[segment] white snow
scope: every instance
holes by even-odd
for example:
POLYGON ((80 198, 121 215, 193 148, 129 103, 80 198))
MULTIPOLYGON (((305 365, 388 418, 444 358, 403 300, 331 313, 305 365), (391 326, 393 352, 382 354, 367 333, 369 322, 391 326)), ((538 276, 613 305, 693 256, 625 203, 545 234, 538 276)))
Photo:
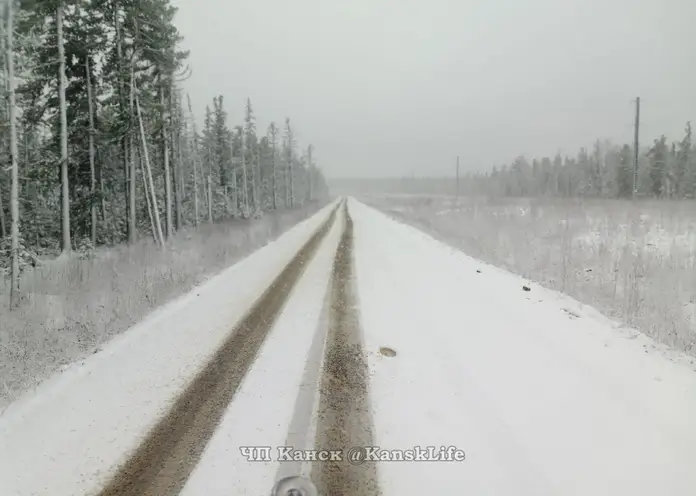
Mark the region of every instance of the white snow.
MULTIPOLYGON (((548 495, 696 495, 696 375, 685 356, 665 352, 646 337, 624 328, 566 296, 532 285, 528 292, 521 289, 526 280, 477 261, 350 198, 349 207, 354 223, 358 301, 369 365, 375 443, 385 449, 454 446, 466 451, 466 460, 445 462, 383 462, 377 467, 384 496, 405 494, 548 495), (396 357, 384 357, 378 351, 382 345, 396 349, 396 357)), ((111 343, 107 349, 49 381, 35 393, 14 404, 0 419, 0 495, 76 495, 93 493, 235 324, 329 212, 332 204, 274 242, 162 310, 111 343)), ((343 221, 334 226, 302 277, 184 489, 183 496, 268 493, 279 473, 291 469, 280 462, 247 462, 239 446, 282 446, 292 436, 309 449, 313 444, 317 395, 316 384, 306 382, 307 367, 321 365, 316 340, 325 330, 324 307, 333 259, 343 221), (293 432, 298 396, 306 389, 304 411, 312 411, 307 435, 293 432)))
MULTIPOLYGON (((321 310, 329 285, 332 264, 343 227, 342 217, 337 218, 342 220, 336 223, 292 294, 262 350, 236 394, 221 423, 182 492, 181 496, 214 495, 257 495, 270 493, 280 464, 276 447, 285 445, 312 340, 317 332, 325 333, 326 329, 319 328, 321 310), (250 462, 240 453, 240 446, 268 446, 272 448, 272 462, 250 462)), ((314 439, 310 432, 307 446, 294 446, 295 449, 312 449, 314 439)), ((312 399, 318 402, 318 393, 312 399)), ((307 466, 303 475, 308 475, 307 466)))
POLYGON ((207 357, 214 352, 237 322, 326 218, 334 202, 271 243, 184 296, 167 305, 110 343, 104 350, 52 379, 8 408, 0 419, 0 495, 71 495, 88 494, 100 486, 127 453, 135 448, 139 439, 196 373, 207 357))
POLYGON ((417 446, 455 446, 467 452, 465 462, 384 463, 379 466, 380 482, 385 494, 447 494, 456 489, 472 494, 529 495, 559 494, 570 495, 696 495, 696 375, 682 359, 673 361, 654 348, 648 339, 619 328, 566 296, 533 286, 530 292, 522 291, 523 279, 476 261, 351 199, 349 205, 355 226, 357 276, 362 320, 370 361, 376 444, 389 449, 405 449, 417 446), (376 353, 380 346, 394 347, 398 356, 389 359, 376 353), (564 308, 570 309, 581 317, 571 319, 564 308))

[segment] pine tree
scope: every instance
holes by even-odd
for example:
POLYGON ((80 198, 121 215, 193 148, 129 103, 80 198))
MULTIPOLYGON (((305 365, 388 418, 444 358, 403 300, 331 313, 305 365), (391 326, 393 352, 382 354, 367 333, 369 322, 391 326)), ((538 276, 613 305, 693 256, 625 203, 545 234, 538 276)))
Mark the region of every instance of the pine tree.
POLYGON ((19 301, 19 196, 18 185, 19 181, 18 172, 16 114, 14 60, 14 34, 13 12, 14 8, 11 0, 8 0, 5 8, 7 42, 6 40, 7 79, 10 144, 11 182, 11 217, 12 221, 11 230, 11 270, 10 307, 16 307, 19 301))
POLYGON ((633 184, 633 156, 631 147, 625 143, 622 148, 619 157, 619 163, 616 172, 616 180, 618 191, 618 196, 624 198, 629 198, 632 196, 633 184))
POLYGON ((694 181, 692 157, 692 132, 691 123, 687 121, 685 129, 685 136, 679 144, 679 148, 677 152, 675 172, 675 178, 677 190, 676 193, 679 198, 694 198, 694 187, 696 184, 694 181))
POLYGON ((5 99, 0 100, 0 113, 15 124, 15 153, 10 154, 10 132, 0 137, 0 149, 18 163, 16 183, 0 174, 0 237, 13 233, 14 218, 22 220, 22 237, 16 243, 54 252, 84 249, 86 245, 133 242, 149 230, 157 243, 186 223, 198 224, 201 206, 207 207, 209 222, 235 215, 239 204, 237 168, 233 156, 243 158, 251 173, 251 184, 239 190, 252 195, 254 211, 280 207, 278 197, 285 182, 286 207, 303 203, 325 179, 308 157, 305 165, 294 155, 294 136, 282 149, 275 136, 257 139, 251 102, 247 99, 248 115, 238 135, 229 130, 238 128, 228 124, 222 96, 215 97, 202 133, 198 135, 190 106, 185 113, 177 82, 184 72, 187 54, 178 48, 181 38, 173 22, 176 9, 167 0, 21 0, 13 14, 17 38, 5 42, 5 99), (15 106, 9 105, 10 81, 16 81, 15 106), (8 77, 10 52, 12 56, 14 77, 8 77), (235 213, 229 208, 231 193, 235 213))
POLYGON ((294 133, 290 122, 290 118, 288 117, 285 122, 285 164, 284 168, 285 186, 286 208, 294 208, 294 186, 293 182, 294 168, 294 152, 295 142, 294 133))
POLYGON ((666 141, 664 134, 661 138, 655 140, 653 146, 648 153, 649 163, 649 172, 651 193, 656 197, 662 197, 665 192, 665 185, 667 169, 667 157, 668 151, 666 141))
MULTIPOLYGON (((247 97, 245 108, 244 129, 244 133, 245 157, 244 155, 245 171, 248 167, 251 172, 251 184, 247 185, 245 179, 245 188, 251 187, 251 210, 254 214, 260 210, 258 183, 258 148, 255 118, 251 102, 247 97)), ((248 196, 248 192, 245 194, 248 196)))
POLYGON ((272 200, 273 210, 278 210, 278 182, 277 178, 278 174, 277 169, 277 142, 278 130, 275 123, 271 122, 268 129, 269 142, 271 147, 272 173, 272 200))

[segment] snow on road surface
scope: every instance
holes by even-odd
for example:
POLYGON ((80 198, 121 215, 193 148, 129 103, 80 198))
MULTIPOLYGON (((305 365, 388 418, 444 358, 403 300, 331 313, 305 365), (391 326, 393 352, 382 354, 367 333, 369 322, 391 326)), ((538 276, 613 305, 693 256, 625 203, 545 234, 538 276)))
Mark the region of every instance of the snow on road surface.
MULTIPOLYGON (((313 383, 303 384, 305 366, 308 359, 312 361, 309 365, 319 367, 323 349, 321 335, 326 333, 326 323, 320 319, 329 285, 332 265, 344 223, 339 217, 303 277, 296 286, 262 350, 246 377, 196 468, 181 493, 182 496, 214 495, 260 495, 269 493, 282 466, 291 464, 274 459, 270 462, 250 462, 241 453, 240 446, 272 446, 274 457, 277 453, 275 447, 287 445, 288 433, 299 434, 292 425, 298 392, 301 387, 314 387, 313 383), (318 337, 319 353, 310 353, 310 349, 318 337)), ((309 437, 295 439, 289 443, 297 449, 311 449, 313 421, 308 415, 304 428, 310 427, 309 437)), ((310 391, 306 398, 308 404, 302 405, 311 416, 317 396, 310 391)))
POLYGON ((392 359, 372 353, 370 359, 376 445, 390 449, 405 449, 417 446, 455 446, 467 452, 465 462, 384 463, 379 466, 380 482, 385 494, 445 494, 459 488, 468 494, 533 495, 694 495, 696 490, 696 376, 684 363, 675 363, 644 346, 646 339, 629 339, 605 320, 586 314, 572 320, 564 309, 577 304, 559 294, 536 287, 523 292, 521 278, 485 265, 351 199, 348 204, 355 224, 357 285, 367 350, 388 346, 398 353, 392 359))
POLYGON ((291 229, 282 236, 189 293, 167 305, 113 341, 101 352, 48 381, 34 393, 10 406, 0 419, 0 495, 73 495, 93 494, 105 481, 127 453, 133 450, 142 436, 152 426, 178 393, 194 376, 206 360, 220 345, 231 329, 336 206, 335 202, 291 229))
MULTIPOLYGON (((653 347, 649 339, 621 328, 563 295, 534 286, 523 292, 523 279, 470 258, 350 198, 356 297, 369 371, 369 396, 373 444, 389 450, 452 446, 467 452, 465 461, 395 461, 378 463, 377 474, 382 495, 463 493, 481 495, 696 495, 696 375, 686 362, 653 347), (396 356, 381 355, 380 347, 393 348, 396 356)), ((91 495, 221 341, 228 331, 325 219, 335 203, 186 297, 160 311, 90 359, 47 384, 0 416, 0 495, 91 495)), ((314 473, 306 464, 247 462, 238 447, 291 445, 302 450, 316 445, 319 373, 324 361, 324 340, 334 311, 327 309, 333 259, 344 223, 340 214, 294 289, 182 492, 183 496, 267 494, 276 478, 295 472, 314 473)))

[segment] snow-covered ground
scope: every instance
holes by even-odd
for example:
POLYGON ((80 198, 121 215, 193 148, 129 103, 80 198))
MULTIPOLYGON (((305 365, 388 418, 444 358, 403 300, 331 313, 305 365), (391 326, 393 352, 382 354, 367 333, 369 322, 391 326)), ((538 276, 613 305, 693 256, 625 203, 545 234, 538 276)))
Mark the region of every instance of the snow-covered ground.
POLYGON ((369 351, 387 345, 398 353, 393 359, 371 354, 371 378, 376 444, 389 449, 403 449, 415 446, 455 446, 467 452, 465 462, 384 463, 379 466, 381 484, 387 494, 448 494, 456 490, 469 494, 532 495, 615 495, 696 494, 696 375, 685 358, 666 357, 645 337, 615 326, 595 312, 558 293, 534 286, 524 292, 525 280, 471 258, 351 200, 350 207, 355 226, 357 277, 363 326, 369 351))
POLYGON ((121 245, 100 248, 92 253, 93 258, 83 259, 77 255, 46 261, 43 266, 25 271, 20 282, 23 297, 19 308, 9 310, 9 278, 0 277, 0 412, 10 403, 62 368, 91 355, 116 336, 126 331, 156 309, 191 290, 222 270, 257 250, 318 210, 322 205, 314 202, 295 209, 267 212, 263 218, 251 221, 236 220, 185 228, 170 239, 167 250, 161 250, 148 239, 142 239, 133 245, 121 245))
POLYGON ((136 445, 180 391, 195 375, 205 361, 219 346, 236 322, 240 319, 327 216, 334 204, 331 204, 281 237, 191 292, 160 309, 136 326, 110 342, 105 349, 49 380, 10 406, 0 418, 0 495, 74 495, 91 494, 105 482, 113 470, 136 445))
MULTIPOLYGON (((275 455, 277 446, 292 445, 298 450, 311 449, 313 445, 313 430, 317 422, 310 414, 316 411, 316 382, 307 379, 305 372, 306 366, 319 368, 323 350, 327 324, 321 318, 330 279, 332 263, 344 224, 339 218, 294 291, 259 356, 246 377, 197 467, 192 474, 182 492, 181 496, 216 495, 246 495, 255 496, 269 493, 276 477, 289 463, 276 461, 249 463, 240 450, 240 446, 271 446, 275 455), (308 432, 296 432, 298 425, 294 420, 298 409, 309 412, 301 426, 308 432), (310 389, 307 395, 301 395, 297 404, 298 392, 303 389, 310 389)), ((309 473, 306 465, 303 472, 305 476, 309 473)), ((298 475, 294 472, 282 475, 298 475)))
POLYGON ((422 196, 402 197, 373 195, 365 198, 367 202, 432 234, 471 255, 573 296, 630 325, 674 348, 696 356, 696 279, 691 276, 696 269, 696 216, 690 202, 644 201, 633 204, 629 201, 550 199, 509 199, 463 198, 459 200, 422 196))
MULTIPOLYGON (((370 373, 369 378, 374 443, 385 449, 454 446, 466 452, 465 461, 429 462, 383 462, 378 465, 379 484, 384 495, 465 493, 492 495, 696 495, 696 376, 688 357, 663 350, 642 334, 623 327, 570 298, 469 257, 350 198, 348 204, 354 227, 354 253, 357 299, 370 373), (379 353, 381 346, 396 350, 393 358, 379 353)), ((326 217, 329 207, 187 296, 163 309, 92 357, 12 406, 0 419, 0 494, 21 496, 39 494, 71 495, 91 494, 222 339, 224 334, 326 217)), ((276 477, 309 467, 246 461, 238 447, 292 445, 300 449, 313 446, 317 396, 315 371, 321 366, 330 270, 343 223, 339 218, 299 282, 184 489, 184 495, 267 494, 276 477)))

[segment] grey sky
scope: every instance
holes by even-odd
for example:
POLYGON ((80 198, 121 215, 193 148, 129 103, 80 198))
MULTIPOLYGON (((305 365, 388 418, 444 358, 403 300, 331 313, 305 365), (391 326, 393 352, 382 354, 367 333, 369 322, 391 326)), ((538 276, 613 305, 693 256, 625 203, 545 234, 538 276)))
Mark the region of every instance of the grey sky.
POLYGON ((444 175, 453 172, 454 156, 460 155, 463 169, 476 170, 511 161, 516 155, 539 156, 573 152, 599 137, 628 142, 632 141, 633 97, 642 96, 642 141, 646 143, 664 132, 671 139, 680 139, 685 122, 696 117, 696 68, 693 64, 693 25, 696 3, 690 0, 358 0, 343 2, 332 0, 172 0, 180 8, 176 22, 191 53, 192 77, 185 83, 199 116, 213 96, 223 94, 233 123, 241 122, 245 97, 251 97, 262 133, 272 118, 280 125, 286 115, 293 119, 300 145, 314 144, 317 158, 328 176, 444 175))

